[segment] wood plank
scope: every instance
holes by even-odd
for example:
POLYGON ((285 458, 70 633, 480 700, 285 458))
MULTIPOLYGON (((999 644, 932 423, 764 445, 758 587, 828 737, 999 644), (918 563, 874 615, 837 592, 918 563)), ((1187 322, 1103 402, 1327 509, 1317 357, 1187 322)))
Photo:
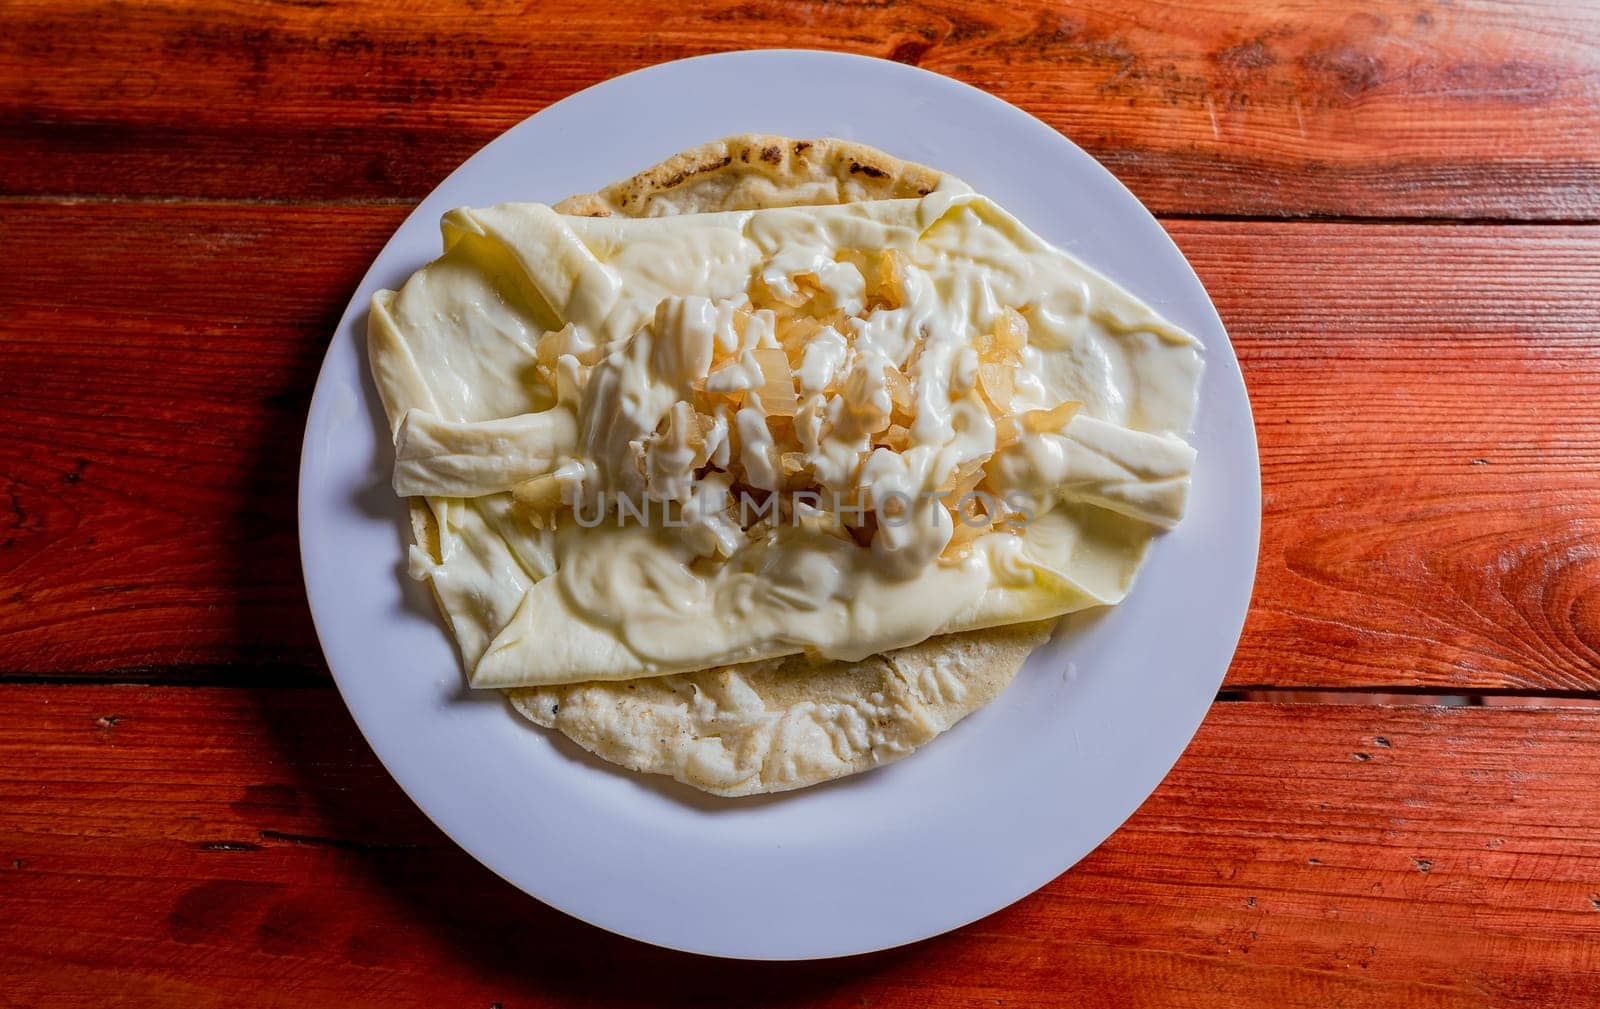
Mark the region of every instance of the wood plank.
POLYGON ((1222 223, 1174 222, 1168 226, 1212 293, 1246 373, 1263 464, 1263 539, 1253 606, 1228 685, 1435 686, 1452 689, 1595 690, 1600 681, 1600 417, 1591 407, 1600 393, 1600 229, 1442 228, 1311 225, 1246 228, 1222 223))
POLYGON ((225 665, 227 678, 324 677, 299 574, 295 508, 299 454, 307 407, 329 336, 367 266, 404 213, 404 208, 299 208, 19 203, 0 210, 0 305, 0 502, 0 670, 28 674, 79 672, 133 677, 206 676, 225 665))
POLYGON ((1314 0, 1210 0, 1203 5, 1097 0, 1068 8, 1052 0, 976 5, 934 0, 863 4, 722 0, 665 8, 647 0, 554 0, 530 14, 522 2, 479 0, 464 8, 383 0, 341 5, 222 2, 204 6, 105 0, 15 0, 0 8, 0 181, 10 194, 125 194, 292 199, 418 198, 478 147, 525 116, 587 85, 657 62, 716 50, 794 46, 841 49, 914 63, 985 88, 1023 107, 1092 151, 1156 210, 1175 213, 1596 219, 1600 212, 1600 8, 1554 2, 1372 0, 1339 15, 1314 0))
MULTIPOLYGON (((1600 229, 1584 227, 1400 227, 1176 221, 1169 226, 1210 287, 1245 365, 1261 439, 1266 512, 1255 608, 1230 677, 1230 685, 1600 690, 1600 420, 1589 407, 1600 393, 1600 229)), ((0 246, 12 260, 0 275, 0 450, 0 628, 0 672, 205 679, 320 678, 322 668, 303 608, 293 517, 296 458, 305 407, 327 335, 365 267, 403 208, 302 208, 235 205, 59 205, 23 201, 0 205, 0 246)))
POLYGON ((898 951, 818 964, 729 964, 647 948, 574 922, 517 893, 454 848, 415 811, 367 752, 332 691, 13 686, 0 688, 0 902, 0 947, 8 951, 0 995, 15 1004, 50 1006, 59 995, 126 1006, 233 1006, 243 990, 255 1005, 353 1004, 489 1006, 787 1004, 819 1007, 1124 1006, 1189 1004, 1197 991, 1236 1006, 1294 1007, 1580 1005, 1600 987, 1600 808, 1590 800, 1600 765, 1600 712, 1218 704, 1178 768, 1129 823, 1088 859, 1033 897, 953 935, 898 951))

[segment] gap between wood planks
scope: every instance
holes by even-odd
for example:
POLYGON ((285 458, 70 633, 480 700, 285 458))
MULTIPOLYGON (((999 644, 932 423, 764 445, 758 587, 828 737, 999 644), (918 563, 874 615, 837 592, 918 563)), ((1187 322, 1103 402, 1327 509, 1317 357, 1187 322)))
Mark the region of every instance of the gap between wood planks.
MULTIPOLYGON (((1313 688, 1231 687, 1219 690, 1213 702, 1221 704, 1248 702, 1404 707, 1409 706, 1555 708, 1600 708, 1600 691, 1489 689, 1460 693, 1434 687, 1394 685, 1313 688)), ((333 688, 332 678, 303 671, 241 670, 227 666, 175 666, 159 668, 144 667, 88 673, 59 673, 0 672, 0 685, 173 687, 257 689, 274 688, 333 688)))
MULTIPOLYGON (((1273 214, 1245 214, 1206 212, 1151 211, 1157 220, 1232 223, 1302 223, 1389 226, 1443 226, 1484 227, 1537 225, 1541 226, 1586 227, 1600 225, 1600 217, 1555 218, 1536 215, 1518 216, 1358 215, 1287 211, 1273 214)), ((352 208, 417 206, 423 198, 409 196, 324 199, 189 196, 185 195, 123 195, 102 193, 12 194, 0 190, 0 202, 51 206, 60 205, 244 206, 341 209, 352 208)))
POLYGON ((1436 688, 1381 685, 1343 688, 1229 688, 1218 691, 1216 703, 1250 702, 1351 705, 1552 708, 1600 708, 1600 692, 1566 691, 1561 690, 1530 692, 1511 690, 1481 690, 1470 693, 1449 693, 1436 688))

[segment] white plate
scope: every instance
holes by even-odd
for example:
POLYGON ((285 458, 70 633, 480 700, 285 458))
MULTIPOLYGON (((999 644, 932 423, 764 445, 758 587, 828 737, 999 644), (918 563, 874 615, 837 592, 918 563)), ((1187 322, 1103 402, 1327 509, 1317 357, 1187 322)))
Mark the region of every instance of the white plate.
POLYGON ((1234 353, 1204 288, 1157 222, 1105 169, 1049 127, 990 95, 935 74, 884 61, 822 52, 758 51, 704 57, 648 68, 583 91, 522 122, 471 158, 415 209, 380 254, 342 318, 323 365, 307 423, 300 482, 301 551, 309 599, 326 658, 352 714, 384 765, 417 804, 461 846, 507 880, 551 905, 606 929, 667 947, 731 957, 797 959, 858 953, 927 938, 991 913, 1047 883, 1098 845, 1151 793, 1186 745, 1211 703, 1238 639, 1252 586, 1259 530, 1259 474, 1251 415, 1234 353), (390 449, 380 407, 365 368, 364 325, 372 292, 399 284, 440 251, 437 221, 448 208, 513 200, 553 201, 629 175, 663 157, 713 138, 749 131, 855 139, 962 176, 1037 231, 1102 270, 1204 340, 1207 362, 1194 441, 1199 451, 1190 512, 1178 530, 1159 541, 1128 600, 1111 612, 1071 619, 1000 698, 909 759, 869 773, 785 796, 729 801, 612 768, 516 717, 497 694, 470 694, 426 591, 404 578, 405 511, 389 490, 390 449))

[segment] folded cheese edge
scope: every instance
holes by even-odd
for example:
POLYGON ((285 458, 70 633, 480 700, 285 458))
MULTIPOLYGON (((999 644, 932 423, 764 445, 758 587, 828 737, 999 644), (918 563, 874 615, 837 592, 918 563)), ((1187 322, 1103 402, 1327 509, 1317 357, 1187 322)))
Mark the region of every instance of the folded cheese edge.
POLYGON ((559 408, 487 421, 465 422, 450 421, 422 409, 407 410, 395 435, 395 467, 392 485, 397 495, 404 497, 477 497, 511 490, 514 486, 550 472, 558 460, 576 445, 577 421, 571 409, 559 408))
MULTIPOLYGON (((617 624, 594 620, 592 608, 576 604, 559 576, 530 585, 506 625, 491 640, 473 668, 471 682, 478 687, 631 679, 801 653, 840 622, 848 629, 836 637, 848 645, 820 654, 835 661, 850 661, 924 641, 931 622, 939 635, 1035 620, 1122 601, 1151 539, 1140 524, 1112 513, 1060 508, 1034 520, 1013 559, 1015 583, 991 589, 954 567, 932 565, 911 580, 888 579, 869 572, 860 578, 851 597, 828 607, 825 599, 791 609, 782 605, 740 606, 753 596, 767 600, 804 599, 815 588, 804 567, 782 557, 771 560, 772 578, 727 579, 693 599, 674 597, 670 608, 636 609, 619 631, 617 624), (715 653, 705 646, 712 640, 720 644, 715 653)), ((637 556, 625 543, 637 535, 625 531, 584 547, 585 553, 615 559, 618 568, 637 556)))
MULTIPOLYGON (((886 241, 896 228, 924 237, 957 206, 969 208, 1016 246, 1047 257, 1077 304, 1080 332, 1046 363, 1059 387, 1084 394, 1085 411, 1063 433, 1071 443, 1060 505, 1004 544, 992 541, 975 553, 995 570, 1012 570, 1011 584, 989 585, 937 565, 908 582, 879 584, 867 570, 854 594, 836 594, 819 607, 814 593, 796 590, 801 606, 777 607, 754 621, 717 613, 750 586, 712 586, 693 607, 671 607, 622 620, 573 591, 574 577, 547 577, 585 568, 579 559, 628 557, 639 530, 585 530, 581 545, 574 532, 529 528, 502 490, 547 469, 557 446, 571 436, 572 419, 528 384, 505 379, 531 357, 537 337, 575 315, 604 318, 609 342, 623 339, 644 322, 644 310, 621 305, 625 285, 639 305, 712 285, 702 258, 661 256, 672 245, 672 222, 567 220, 538 205, 511 205, 447 217, 446 254, 401 289, 375 298, 368 339, 374 374, 397 437, 396 490, 425 497, 438 531, 438 550, 413 550, 413 572, 431 580, 466 659, 474 686, 509 686, 659 675, 791 654, 830 640, 839 659, 907 646, 935 634, 1018 622, 1116 602, 1125 595, 1152 533, 1181 517, 1194 452, 1175 435, 1189 424, 1199 369, 1198 344, 1110 281, 1041 241, 983 198, 957 195, 798 211, 749 211, 713 216, 710 261, 746 277, 754 265, 744 237, 785 224, 763 215, 807 215, 801 225, 841 228, 858 241, 886 241)), ((766 570, 805 569, 803 552, 783 557, 766 570)), ((590 580, 615 586, 616 565, 590 580)))

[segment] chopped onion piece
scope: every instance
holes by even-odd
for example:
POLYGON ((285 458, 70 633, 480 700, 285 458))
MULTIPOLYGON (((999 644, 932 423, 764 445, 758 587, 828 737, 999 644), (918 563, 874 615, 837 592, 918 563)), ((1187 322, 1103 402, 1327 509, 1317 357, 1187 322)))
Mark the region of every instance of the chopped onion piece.
POLYGON ((905 298, 904 274, 905 264, 903 254, 898 250, 890 248, 885 250, 879 258, 876 280, 876 300, 889 309, 898 309, 904 304, 905 298))
POLYGON ((804 453, 797 451, 788 451, 780 454, 780 473, 786 480, 801 474, 806 470, 808 465, 804 453))
POLYGON ((911 445, 911 437, 909 428, 900 424, 891 424, 877 439, 876 445, 898 452, 906 451, 911 445))
POLYGON ((975 489, 985 477, 984 467, 987 458, 968 459, 957 465, 940 489, 942 494, 953 503, 975 489))
POLYGON ((914 390, 912 384, 901 371, 891 365, 884 368, 884 375, 886 388, 894 405, 895 412, 909 420, 914 417, 914 390))
POLYGON ((950 511, 953 524, 952 536, 941 553, 941 559, 948 561, 960 561, 970 554, 974 541, 992 530, 992 517, 986 516, 982 523, 970 524, 963 520, 957 509, 951 507, 950 511))
POLYGON ((993 340, 996 350, 1010 358, 1018 358, 1026 345, 1028 329, 1027 323, 1023 316, 1013 308, 1006 307, 996 320, 993 330, 993 340))
POLYGON ((995 418, 996 434, 996 451, 1002 450, 1016 444, 1019 438, 1019 428, 1015 418, 1009 415, 1003 415, 995 418))
POLYGON ((778 341, 787 353, 791 366, 799 361, 809 343, 824 327, 822 323, 810 316, 800 316, 780 321, 776 332, 778 341))
POLYGON ((765 384, 757 391, 763 408, 767 416, 782 417, 793 417, 799 408, 794 386, 794 379, 787 355, 780 348, 757 348, 751 352, 765 380, 765 384))
POLYGON ((978 381, 979 387, 990 408, 991 415, 1009 415, 1015 388, 1014 370, 1010 364, 985 362, 979 365, 978 381))
POLYGON ((1021 415, 1021 423, 1026 429, 1035 433, 1058 432, 1064 429, 1081 408, 1081 401, 1065 401, 1047 410, 1031 410, 1021 415))
POLYGON ((695 469, 705 464, 707 460, 707 450, 706 437, 712 425, 711 419, 697 412, 689 402, 680 401, 674 405, 669 415, 671 433, 673 437, 682 439, 683 445, 693 453, 688 468, 695 469))
POLYGON ((514 485, 510 490, 519 508, 535 520, 536 527, 543 527, 543 517, 560 509, 563 505, 560 484, 554 474, 545 474, 514 485))

